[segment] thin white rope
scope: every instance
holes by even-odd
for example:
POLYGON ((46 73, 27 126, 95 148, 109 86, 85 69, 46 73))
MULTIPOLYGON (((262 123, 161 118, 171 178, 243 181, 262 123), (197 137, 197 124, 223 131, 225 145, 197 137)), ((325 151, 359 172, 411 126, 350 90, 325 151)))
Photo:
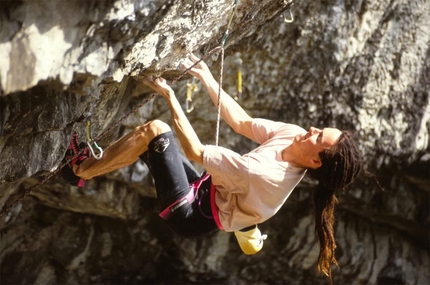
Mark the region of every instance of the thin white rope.
POLYGON ((222 45, 221 47, 221 61, 220 66, 221 64, 220 71, 219 87, 218 94, 217 113, 216 135, 215 140, 215 145, 218 146, 219 142, 219 132, 220 128, 221 112, 221 101, 222 81, 223 75, 224 55, 224 49, 222 45))

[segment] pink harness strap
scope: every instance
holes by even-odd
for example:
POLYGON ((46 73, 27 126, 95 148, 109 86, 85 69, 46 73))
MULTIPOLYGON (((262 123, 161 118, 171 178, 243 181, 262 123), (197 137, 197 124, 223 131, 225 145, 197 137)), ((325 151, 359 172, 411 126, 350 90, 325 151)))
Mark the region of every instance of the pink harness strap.
POLYGON ((190 184, 190 190, 188 194, 182 198, 176 201, 162 211, 159 215, 159 216, 165 220, 168 220, 174 211, 188 202, 190 204, 194 201, 197 192, 202 183, 207 180, 210 176, 209 174, 205 174, 204 176, 190 184))
POLYGON ((212 182, 211 184, 210 195, 210 199, 212 214, 215 222, 217 226, 220 230, 224 230, 224 229, 221 224, 219 217, 218 208, 216 204, 215 197, 216 192, 216 188, 214 184, 212 182))

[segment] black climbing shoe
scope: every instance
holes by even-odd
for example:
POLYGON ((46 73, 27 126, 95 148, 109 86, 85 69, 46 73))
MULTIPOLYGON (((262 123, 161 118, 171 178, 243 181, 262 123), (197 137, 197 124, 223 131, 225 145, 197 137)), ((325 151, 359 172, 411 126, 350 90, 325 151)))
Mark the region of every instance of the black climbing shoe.
POLYGON ((66 153, 62 163, 67 163, 62 169, 62 177, 72 185, 74 186, 83 187, 85 182, 84 180, 74 174, 73 169, 73 165, 79 165, 86 159, 90 157, 90 152, 84 143, 79 144, 76 132, 72 136, 70 143, 66 151, 66 153))

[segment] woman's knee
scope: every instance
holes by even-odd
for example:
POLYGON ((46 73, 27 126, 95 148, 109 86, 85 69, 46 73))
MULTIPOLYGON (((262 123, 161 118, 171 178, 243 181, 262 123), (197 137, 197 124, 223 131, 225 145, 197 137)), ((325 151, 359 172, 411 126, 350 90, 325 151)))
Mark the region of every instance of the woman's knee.
POLYGON ((169 125, 164 122, 160 120, 154 120, 147 123, 142 126, 138 127, 142 133, 143 133, 147 140, 151 141, 153 138, 161 134, 171 131, 171 129, 169 125))

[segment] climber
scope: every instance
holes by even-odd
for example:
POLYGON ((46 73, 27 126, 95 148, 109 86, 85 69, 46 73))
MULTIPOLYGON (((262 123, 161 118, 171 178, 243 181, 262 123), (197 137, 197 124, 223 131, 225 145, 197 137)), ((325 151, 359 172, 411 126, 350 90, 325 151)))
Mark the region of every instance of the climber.
MULTIPOLYGON (((257 226, 277 213, 295 187, 306 174, 320 181, 314 194, 316 229, 321 247, 317 268, 330 277, 330 265, 336 262, 334 255, 335 244, 333 232, 333 208, 336 201, 334 191, 342 189, 356 177, 361 169, 361 161, 359 152, 351 133, 334 128, 319 129, 312 127, 307 131, 296 125, 262 119, 254 119, 231 97, 222 90, 223 103, 221 107, 221 116, 234 131, 260 144, 257 148, 246 154, 242 155, 223 147, 202 144, 184 113, 173 91, 163 78, 152 79, 147 77, 144 82, 162 96, 168 103, 173 121, 174 129, 187 159, 180 154, 170 127, 160 120, 151 121, 134 129, 105 150, 103 158, 99 160, 82 155, 70 164, 76 179, 86 180, 134 163, 140 158, 147 164, 154 178, 158 198, 162 211, 160 215, 174 231, 186 237, 194 237, 222 230, 235 233, 241 249, 247 254, 253 254, 259 251, 263 245, 264 237, 257 226), (196 162, 205 168, 206 172, 201 176, 188 160, 196 162)), ((190 68, 189 73, 199 79, 205 87, 214 103, 217 104, 219 86, 204 61, 191 66, 199 60, 192 54, 182 65, 184 69, 190 68)), ((74 137, 69 148, 76 154, 79 150, 78 143, 74 137)))

